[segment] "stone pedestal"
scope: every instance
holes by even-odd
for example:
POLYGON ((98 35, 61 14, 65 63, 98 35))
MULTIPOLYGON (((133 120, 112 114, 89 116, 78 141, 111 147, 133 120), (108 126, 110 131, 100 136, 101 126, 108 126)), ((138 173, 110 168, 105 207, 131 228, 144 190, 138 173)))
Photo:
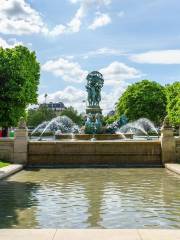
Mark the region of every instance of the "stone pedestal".
POLYGON ((161 142, 162 156, 162 160, 163 164, 168 163, 175 163, 176 161, 176 146, 175 139, 173 133, 173 129, 171 128, 162 128, 161 131, 161 142))
POLYGON ((27 159, 28 153, 27 155, 28 145, 28 132, 26 128, 22 129, 17 129, 15 133, 14 148, 14 163, 22 164, 26 164, 27 163, 27 159))
POLYGON ((93 115, 96 115, 98 113, 102 114, 102 110, 99 106, 95 107, 88 106, 86 109, 86 114, 90 114, 89 113, 93 115))

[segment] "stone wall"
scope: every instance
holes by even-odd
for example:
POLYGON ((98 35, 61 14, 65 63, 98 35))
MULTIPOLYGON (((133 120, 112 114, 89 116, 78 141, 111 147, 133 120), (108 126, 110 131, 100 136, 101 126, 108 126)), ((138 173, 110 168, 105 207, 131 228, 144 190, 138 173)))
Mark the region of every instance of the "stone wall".
POLYGON ((13 163, 17 163, 26 165, 27 164, 27 160, 28 152, 27 154, 28 144, 27 129, 16 129, 15 136, 15 138, 14 139, 6 138, 0 138, 0 160, 9 161, 13 163))
MULTIPOLYGON (((81 141, 73 142, 69 141, 63 142, 59 141, 43 142, 31 142, 31 140, 28 144, 28 164, 36 165, 37 164, 68 164, 72 165, 85 164, 104 164, 102 165, 111 164, 122 164, 126 165, 130 164, 139 165, 162 165, 161 150, 161 145, 160 141, 118 141, 109 141, 105 142, 101 141, 93 142, 85 141, 81 141)), ((20 148, 18 144, 14 144, 14 139, 0 139, 0 160, 6 160, 12 162, 19 162, 26 163, 26 159, 22 161, 23 160, 19 158, 24 156, 21 150, 16 152, 16 145, 20 148), (23 156, 19 156, 20 153, 23 156)), ((176 161, 180 162, 180 137, 175 138, 176 148, 176 161)), ((24 144, 20 144, 24 148, 24 144)))
POLYGON ((87 141, 77 141, 73 142, 69 141, 64 142, 59 141, 43 142, 33 141, 35 142, 29 142, 28 147, 28 164, 32 165, 47 164, 73 165, 86 164, 96 164, 107 165, 113 164, 136 165, 154 165, 158 166, 162 164, 161 157, 161 146, 160 141, 109 141, 104 142, 102 141, 91 142, 87 141))
POLYGON ((179 163, 180 161, 180 137, 176 138, 175 137, 176 147, 176 159, 179 163))
POLYGON ((3 160, 13 162, 14 154, 14 140, 12 139, 0 139, 0 160, 3 160))

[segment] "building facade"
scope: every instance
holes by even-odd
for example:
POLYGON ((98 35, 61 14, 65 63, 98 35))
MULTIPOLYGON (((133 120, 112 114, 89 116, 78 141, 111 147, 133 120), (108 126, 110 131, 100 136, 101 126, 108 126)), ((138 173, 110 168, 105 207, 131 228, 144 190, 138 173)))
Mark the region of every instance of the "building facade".
POLYGON ((40 104, 40 108, 42 106, 47 106, 48 108, 49 109, 50 109, 56 112, 61 112, 67 108, 65 107, 64 103, 60 102, 52 103, 54 102, 48 102, 50 103, 46 103, 40 104))

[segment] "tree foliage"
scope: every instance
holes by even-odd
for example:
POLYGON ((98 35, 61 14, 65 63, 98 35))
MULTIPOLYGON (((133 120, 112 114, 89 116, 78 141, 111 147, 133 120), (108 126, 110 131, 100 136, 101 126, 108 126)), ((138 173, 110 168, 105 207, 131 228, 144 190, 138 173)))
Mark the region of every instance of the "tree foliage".
POLYGON ((35 127, 39 125, 41 123, 45 121, 48 121, 55 117, 56 117, 55 111, 51 110, 53 109, 48 109, 46 105, 43 105, 41 106, 37 109, 30 109, 28 110, 27 123, 29 127, 35 127))
POLYGON ((105 124, 107 125, 111 124, 117 120, 117 116, 116 115, 110 116, 106 115, 108 116, 105 116, 103 120, 104 120, 105 124))
POLYGON ((39 64, 36 59, 36 56, 34 52, 30 52, 27 47, 21 46, 17 46, 11 49, 6 49, 0 48, 0 125, 4 127, 16 126, 18 121, 19 121, 20 117, 24 115, 26 107, 30 104, 33 104, 37 102, 37 93, 40 75, 40 68, 39 64))
POLYGON ((166 86, 167 104, 167 111, 170 121, 175 125, 180 125, 180 82, 174 82, 173 84, 169 85, 166 86))
POLYGON ((157 83, 157 82, 147 80, 143 80, 141 81, 130 85, 119 99, 116 106, 116 116, 120 116, 124 113, 130 121, 136 120, 139 118, 147 118, 154 122, 154 123, 159 124, 162 122, 166 114, 166 96, 165 92, 164 87, 157 83))
POLYGON ((80 114, 79 115, 77 110, 76 110, 71 106, 67 108, 62 111, 60 115, 63 116, 63 115, 68 117, 76 124, 80 126, 83 124, 84 120, 83 116, 80 114))

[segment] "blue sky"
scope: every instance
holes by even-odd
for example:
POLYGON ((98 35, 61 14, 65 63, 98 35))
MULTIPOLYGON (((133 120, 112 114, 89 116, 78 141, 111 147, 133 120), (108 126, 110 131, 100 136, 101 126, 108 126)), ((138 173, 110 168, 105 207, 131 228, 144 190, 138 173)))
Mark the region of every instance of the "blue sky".
POLYGON ((0 45, 3 47, 12 47, 20 43, 36 51, 37 57, 41 64, 41 77, 39 89, 39 101, 44 102, 44 93, 48 93, 48 101, 63 101, 67 106, 72 105, 80 111, 84 110, 84 105, 83 100, 86 99, 85 86, 85 78, 88 72, 94 70, 98 70, 103 73, 105 80, 102 95, 102 101, 101 106, 106 113, 111 110, 119 97, 129 84, 142 79, 149 79, 157 81, 162 84, 171 83, 180 79, 180 32, 179 28, 180 18, 180 2, 177 0, 142 0, 140 1, 130 0, 19 0, 1 0, 0 11, 0 45))

